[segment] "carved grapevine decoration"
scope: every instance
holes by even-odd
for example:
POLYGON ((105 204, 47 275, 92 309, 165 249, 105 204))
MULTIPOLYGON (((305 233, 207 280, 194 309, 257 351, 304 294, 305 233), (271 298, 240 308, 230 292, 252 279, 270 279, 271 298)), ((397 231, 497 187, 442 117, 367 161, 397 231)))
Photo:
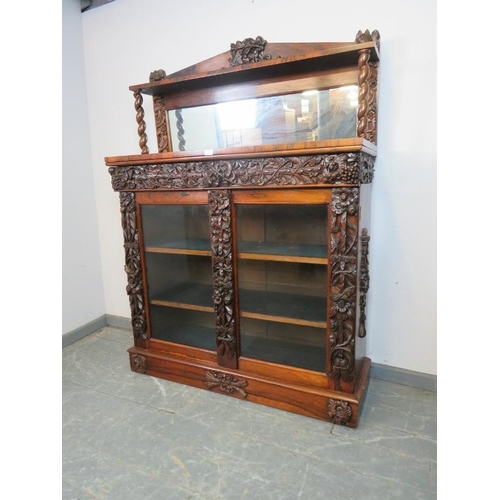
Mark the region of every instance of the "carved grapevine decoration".
POLYGON ((359 195, 359 188, 333 188, 332 193, 332 199, 330 219, 330 252, 329 275, 330 296, 329 317, 330 340, 329 353, 331 364, 329 376, 334 379, 341 379, 350 383, 354 378, 355 357, 354 359, 356 294, 357 264, 357 222, 359 195))
POLYGON ((233 375, 216 372, 212 373, 207 371, 206 374, 206 384, 208 389, 211 389, 217 387, 222 391, 231 394, 237 392, 246 398, 247 394, 242 388, 247 385, 247 380, 240 380, 233 375))
POLYGON ((369 289, 369 263, 368 258, 370 237, 368 236, 368 232, 366 228, 363 228, 361 236, 361 251, 360 274, 359 290, 360 318, 358 336, 362 338, 366 336, 366 305, 367 293, 369 289))
POLYGON ((217 350, 219 361, 226 366, 236 366, 236 354, 234 289, 233 260, 232 241, 230 195, 229 191, 209 191, 210 222, 212 257, 213 289, 213 300, 216 319, 215 330, 216 328, 217 350))
POLYGON ((207 160, 151 165, 143 165, 116 167, 109 167, 113 189, 117 191, 132 189, 202 189, 218 187, 245 186, 290 186, 349 183, 370 182, 373 175, 373 159, 364 153, 338 153, 329 155, 321 155, 221 160, 207 160))
POLYGON ((330 399, 328 405, 328 414, 335 424, 341 424, 345 425, 351 420, 352 416, 352 409, 350 403, 345 401, 330 399))
POLYGON ((120 192, 120 206, 122 225, 124 238, 125 260, 125 271, 127 275, 127 293, 129 297, 132 319, 132 325, 134 337, 146 338, 146 329, 141 262, 137 224, 137 217, 135 199, 135 194, 132 192, 120 192))

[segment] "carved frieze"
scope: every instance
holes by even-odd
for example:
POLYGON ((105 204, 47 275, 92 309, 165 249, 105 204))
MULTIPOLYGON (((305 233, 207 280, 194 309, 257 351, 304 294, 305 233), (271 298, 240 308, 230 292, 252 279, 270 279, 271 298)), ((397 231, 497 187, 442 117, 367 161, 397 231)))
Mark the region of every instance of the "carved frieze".
POLYGON ((354 355, 357 265, 357 236, 359 193, 359 188, 333 188, 332 193, 332 198, 330 220, 330 251, 329 274, 330 297, 329 316, 330 344, 329 342, 330 369, 329 376, 334 379, 341 379, 350 383, 354 378, 355 359, 354 355))
POLYGON ((231 394, 237 392, 246 398, 247 394, 242 388, 247 386, 247 381, 242 379, 241 380, 232 375, 218 372, 212 372, 206 371, 206 384, 208 389, 211 389, 217 387, 223 392, 231 394))
POLYGON ((110 167, 109 171, 112 177, 112 186, 115 191, 143 189, 198 189, 246 186, 292 186, 326 184, 337 184, 371 182, 373 175, 373 158, 364 153, 338 153, 336 154, 257 158, 247 159, 207 160, 151 165, 142 165, 118 167, 110 167))
POLYGON ((145 356, 138 354, 132 354, 130 358, 131 360, 131 369, 136 372, 139 373, 145 373, 147 368, 147 361, 145 357, 145 356))
POLYGON ((234 265, 233 261, 230 195, 229 190, 209 191, 210 228, 212 253, 213 295, 213 300, 216 319, 215 324, 218 360, 221 365, 236 367, 235 309, 234 298, 234 265))
POLYGON ((146 339, 146 326, 144 304, 142 274, 136 211, 135 196, 134 192, 120 192, 120 204, 121 218, 124 238, 125 260, 125 271, 127 275, 127 286, 126 288, 129 299, 131 311, 133 333, 136 338, 140 337, 146 339))
POLYGON ((348 424, 352 417, 352 409, 350 403, 345 401, 330 399, 328 403, 328 407, 327 412, 329 416, 335 424, 340 424, 344 425, 348 424))
POLYGON ((268 60, 273 57, 270 55, 264 55, 264 51, 267 44, 267 41, 258 35, 255 39, 249 38, 231 44, 230 48, 231 54, 231 58, 228 60, 231 67, 250 63, 259 62, 263 60, 268 60))
POLYGON ((360 276, 359 285, 359 294, 360 314, 358 336, 362 338, 366 336, 366 303, 367 293, 369 289, 369 262, 368 258, 370 237, 366 228, 363 228, 362 233, 360 238, 361 242, 360 276))

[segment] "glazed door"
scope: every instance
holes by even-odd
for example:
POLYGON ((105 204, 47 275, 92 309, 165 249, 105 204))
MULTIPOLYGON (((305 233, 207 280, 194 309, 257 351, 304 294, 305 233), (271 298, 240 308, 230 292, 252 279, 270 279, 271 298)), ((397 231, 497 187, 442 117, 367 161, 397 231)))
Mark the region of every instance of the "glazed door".
POLYGON ((270 190, 235 192, 233 196, 235 206, 237 271, 239 311, 239 335, 241 359, 257 360, 322 372, 326 372, 327 344, 328 205, 331 198, 331 191, 322 189, 292 190, 270 190))
POLYGON ((206 192, 183 192, 179 193, 138 193, 137 198, 140 208, 140 213, 145 273, 149 336, 153 339, 207 350, 215 352, 214 319, 212 296, 212 276, 210 234, 210 222, 208 204, 208 196, 206 192))

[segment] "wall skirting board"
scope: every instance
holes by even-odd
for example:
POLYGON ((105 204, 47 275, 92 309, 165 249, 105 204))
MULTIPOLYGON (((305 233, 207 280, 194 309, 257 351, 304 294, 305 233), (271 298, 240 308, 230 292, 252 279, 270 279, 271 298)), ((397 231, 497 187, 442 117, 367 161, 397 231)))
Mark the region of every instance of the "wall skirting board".
MULTIPOLYGON (((433 392, 437 392, 437 376, 376 363, 372 362, 369 377, 382 380, 389 382, 405 385, 433 392)), ((106 326, 111 326, 131 330, 130 318, 106 314, 62 336, 62 346, 63 348, 106 326)))

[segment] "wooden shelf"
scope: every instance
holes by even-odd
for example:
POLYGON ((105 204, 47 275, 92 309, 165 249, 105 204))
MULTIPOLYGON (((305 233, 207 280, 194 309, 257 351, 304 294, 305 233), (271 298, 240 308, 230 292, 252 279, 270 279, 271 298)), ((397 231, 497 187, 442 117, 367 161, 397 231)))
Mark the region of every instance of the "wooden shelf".
MULTIPOLYGON (((247 318, 321 328, 326 328, 326 297, 317 297, 256 290, 240 289, 240 316, 247 318)), ((212 313, 214 309, 212 303, 212 286, 204 284, 183 283, 158 294, 150 300, 150 304, 212 313)))
POLYGON ((238 257, 242 259, 275 261, 318 264, 326 265, 328 263, 327 256, 327 249, 326 245, 299 245, 279 243, 280 242, 273 243, 262 241, 242 241, 238 243, 238 257))
POLYGON ((182 283, 158 294, 150 300, 151 304, 156 305, 213 313, 214 309, 212 302, 212 286, 203 284, 189 283, 182 283))
POLYGON ((207 256, 211 257, 212 252, 209 240, 199 239, 190 239, 188 240, 181 240, 162 242, 158 242, 153 245, 149 245, 145 247, 146 252, 171 254, 190 255, 207 256))
MULTIPOLYGON (((238 258, 249 260, 257 260, 304 263, 326 265, 328 262, 326 256, 328 248, 324 245, 296 245, 279 243, 274 243, 259 241, 243 241, 238 243, 238 258)), ((146 252, 184 255, 211 256, 212 252, 209 241, 201 239, 193 239, 191 240, 183 240, 164 242, 160 242, 145 247, 146 252)))

